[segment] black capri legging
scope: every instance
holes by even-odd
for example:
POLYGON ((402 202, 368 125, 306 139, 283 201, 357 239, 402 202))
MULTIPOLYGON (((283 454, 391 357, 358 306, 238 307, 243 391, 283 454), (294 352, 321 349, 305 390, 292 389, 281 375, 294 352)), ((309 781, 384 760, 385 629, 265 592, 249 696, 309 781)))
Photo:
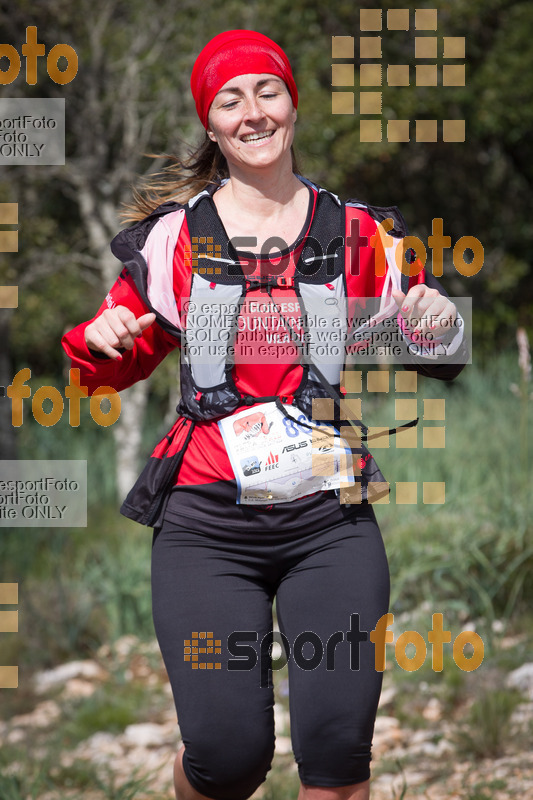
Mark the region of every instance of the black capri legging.
POLYGON ((272 604, 275 596, 278 625, 290 648, 288 663, 291 739, 302 783, 334 788, 364 781, 370 776, 371 743, 382 677, 375 669, 373 644, 363 636, 389 608, 389 576, 385 550, 371 505, 362 505, 353 517, 312 534, 299 530, 262 534, 230 531, 214 519, 212 535, 193 530, 194 520, 182 517, 179 525, 167 521, 154 536, 152 552, 152 584, 154 625, 173 692, 185 752, 183 766, 189 782, 198 792, 216 800, 246 800, 266 778, 274 752, 273 688, 267 673, 271 663, 260 657, 269 640, 262 641, 272 630, 272 604))

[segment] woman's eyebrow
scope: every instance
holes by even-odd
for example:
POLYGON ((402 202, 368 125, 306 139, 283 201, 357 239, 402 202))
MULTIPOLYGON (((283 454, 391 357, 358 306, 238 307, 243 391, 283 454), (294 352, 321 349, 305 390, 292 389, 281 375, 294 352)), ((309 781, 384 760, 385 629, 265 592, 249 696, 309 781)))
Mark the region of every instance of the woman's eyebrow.
MULTIPOLYGON (((271 78, 261 79, 256 83, 254 88, 259 88, 266 84, 271 82, 282 83, 281 79, 274 77, 271 78)), ((230 92, 238 94, 242 94, 242 90, 238 87, 226 87, 221 89, 220 89, 216 96, 224 92, 230 92)))

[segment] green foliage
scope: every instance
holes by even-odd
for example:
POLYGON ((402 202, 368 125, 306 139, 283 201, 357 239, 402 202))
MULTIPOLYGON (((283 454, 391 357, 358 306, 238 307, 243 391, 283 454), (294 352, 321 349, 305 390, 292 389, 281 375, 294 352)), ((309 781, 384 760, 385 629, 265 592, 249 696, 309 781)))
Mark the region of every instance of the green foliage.
POLYGON ((47 667, 75 656, 88 657, 102 644, 129 632, 146 639, 153 635, 150 587, 150 557, 151 535, 149 531, 119 516, 116 507, 90 507, 88 511, 89 526, 85 529, 31 529, 31 547, 21 547, 20 529, 6 529, 0 539, 0 560, 4 565, 3 580, 18 581, 21 607, 19 635, 0 643, 0 652, 7 657, 6 648, 16 649, 17 662, 33 669, 47 667))
POLYGON ((137 800, 141 795, 144 799, 153 797, 157 800, 157 793, 148 788, 154 776, 154 770, 145 775, 140 765, 132 771, 132 776, 125 781, 120 780, 108 766, 106 779, 98 778, 95 783, 96 787, 102 791, 103 795, 103 800, 137 800))
POLYGON ((262 795, 263 800, 296 800, 299 794, 300 782, 298 775, 293 769, 282 768, 280 764, 277 764, 267 776, 262 795))
POLYGON ((457 729, 455 737, 459 753, 476 758, 499 758, 504 755, 506 746, 509 742, 511 717, 513 712, 522 699, 520 693, 513 690, 501 689, 487 689, 472 704, 464 724, 457 729))
POLYGON ((130 523, 123 526, 131 532, 119 542, 115 539, 115 544, 107 555, 103 545, 99 552, 93 551, 89 556, 86 562, 85 580, 98 604, 106 613, 106 625, 101 637, 103 640, 114 639, 123 634, 132 633, 143 638, 151 637, 153 630, 151 614, 150 575, 150 559, 151 533, 144 528, 133 531, 134 525, 130 523))
MULTIPOLYGON (((81 281, 77 270, 71 265, 60 272, 42 276, 34 288, 19 293, 19 307, 13 317, 11 337, 13 363, 31 367, 33 380, 38 379, 42 385, 46 383, 46 371, 54 369, 54 376, 60 376, 64 369, 65 359, 59 343, 66 329, 70 329, 81 320, 92 318, 102 301, 101 292, 81 281)), ((51 383, 55 383, 58 377, 52 377, 51 383)), ((60 236, 56 233, 56 239, 60 236)))
POLYGON ((37 776, 30 778, 26 775, 2 775, 0 772, 0 796, 5 800, 38 800, 39 796, 46 785, 46 780, 42 773, 37 774, 37 776))
POLYGON ((59 764, 62 754, 59 750, 48 749, 45 757, 33 758, 28 759, 28 751, 9 747, 3 747, 0 762, 0 797, 4 800, 38 800, 44 796, 58 800, 67 797, 74 797, 73 792, 90 792, 92 797, 102 800, 135 800, 141 797, 146 798, 155 797, 156 793, 149 788, 154 776, 152 772, 146 774, 140 766, 132 770, 132 774, 127 780, 122 780, 107 766, 98 767, 86 759, 75 759, 67 766, 59 764))
POLYGON ((94 764, 84 759, 77 759, 67 766, 62 765, 50 768, 48 773, 50 780, 55 786, 63 788, 67 790, 77 789, 82 790, 89 790, 94 787, 98 779, 96 768, 94 764))
POLYGON ((82 790, 93 786, 97 779, 95 766, 84 760, 75 760, 69 767, 55 766, 61 755, 53 751, 48 751, 45 757, 28 759, 28 749, 23 747, 4 744, 0 751, 0 797, 4 800, 37 800, 42 797, 45 791, 57 787, 68 789, 76 788, 82 790))
MULTIPOLYGON (((531 499, 529 471, 522 469, 523 427, 520 420, 525 409, 508 387, 519 375, 514 354, 494 359, 490 372, 467 366, 454 385, 423 380, 418 394, 419 414, 423 416, 423 398, 440 397, 446 402, 446 447, 442 449, 397 449, 393 438, 389 450, 373 452, 386 476, 393 481, 418 481, 418 506, 394 504, 394 486, 390 505, 375 508, 385 535, 393 582, 392 604, 395 612, 411 609, 425 602, 430 604, 433 611, 442 611, 470 618, 481 618, 487 626, 497 617, 509 618, 515 611, 527 609, 533 596, 533 540, 531 534, 531 499), (445 481, 446 505, 422 505, 421 481, 445 481)), ((393 397, 377 406, 374 395, 363 399, 363 412, 370 424, 383 424, 383 420, 394 419, 393 397)), ((533 406, 526 410, 530 425, 533 406)))
POLYGON ((141 719, 143 713, 149 706, 148 692, 145 686, 129 683, 119 684, 114 683, 104 685, 90 696, 75 704, 69 713, 69 718, 61 729, 61 738, 65 746, 71 747, 100 731, 118 734, 123 732, 127 726, 141 719))
MULTIPOLYGON (((88 502, 90 507, 97 508, 116 502, 116 489, 114 455, 115 448, 112 428, 99 425, 91 418, 88 398, 80 401, 80 427, 72 427, 69 422, 68 402, 65 398, 65 385, 68 385, 68 376, 62 380, 33 376, 29 383, 33 396, 39 387, 47 385, 56 387, 64 399, 64 407, 61 419, 52 427, 43 427, 34 419, 31 409, 31 398, 24 402, 24 412, 23 423, 18 430, 19 459, 50 460, 87 460, 88 492, 88 502)), ((49 412, 46 400, 43 406, 44 412, 49 412)))
POLYGON ((472 787, 466 787, 465 800, 493 800, 494 796, 494 791, 506 789, 507 785, 504 780, 497 779, 490 781, 482 781, 478 782, 472 787))

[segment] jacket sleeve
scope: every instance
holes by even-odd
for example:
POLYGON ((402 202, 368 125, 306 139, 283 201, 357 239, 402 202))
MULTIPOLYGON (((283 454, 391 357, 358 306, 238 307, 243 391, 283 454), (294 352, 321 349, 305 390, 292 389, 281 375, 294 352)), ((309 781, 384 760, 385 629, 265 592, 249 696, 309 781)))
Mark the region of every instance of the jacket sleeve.
MULTIPOLYGON (((363 207, 359 203, 358 207, 346 205, 347 277, 348 295, 354 297, 381 298, 384 306, 388 282, 405 293, 415 285, 424 284, 439 291, 442 295, 449 296, 434 276, 422 266, 421 261, 414 261, 410 276, 407 280, 397 265, 397 250, 404 247, 402 240, 407 233, 405 221, 396 207, 383 208, 363 207), (392 219, 394 225, 389 234, 384 235, 384 229, 380 229, 378 224, 387 218, 392 219)), ((441 344, 441 355, 429 357, 425 355, 428 351, 411 339, 407 330, 401 324, 402 320, 398 309, 391 302, 391 316, 396 315, 404 344, 401 362, 406 370, 414 370, 423 375, 443 380, 450 380, 460 373, 468 359, 468 351, 464 341, 464 326, 454 328, 446 335, 434 341, 435 345, 441 344)))
POLYGON ((132 350, 121 349, 122 359, 116 360, 109 358, 102 353, 90 350, 85 341, 85 328, 106 309, 121 305, 131 310, 137 318, 150 311, 141 297, 128 271, 124 268, 94 318, 77 326, 63 336, 62 345, 67 355, 71 360, 71 366, 80 370, 80 384, 87 387, 89 394, 98 393, 99 387, 110 386, 118 392, 147 377, 171 350, 180 344, 178 339, 162 329, 157 322, 146 328, 140 336, 136 338, 132 350))

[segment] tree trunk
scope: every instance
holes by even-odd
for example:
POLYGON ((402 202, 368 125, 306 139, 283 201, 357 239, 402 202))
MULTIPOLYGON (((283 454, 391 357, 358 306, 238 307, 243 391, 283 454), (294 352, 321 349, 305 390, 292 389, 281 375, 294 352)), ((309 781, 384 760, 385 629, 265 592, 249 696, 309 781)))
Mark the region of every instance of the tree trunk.
POLYGON ((139 471, 138 461, 142 442, 142 426, 147 400, 147 387, 145 381, 138 383, 121 393, 121 417, 113 427, 116 450, 117 490, 121 501, 123 500, 137 478, 139 471))

